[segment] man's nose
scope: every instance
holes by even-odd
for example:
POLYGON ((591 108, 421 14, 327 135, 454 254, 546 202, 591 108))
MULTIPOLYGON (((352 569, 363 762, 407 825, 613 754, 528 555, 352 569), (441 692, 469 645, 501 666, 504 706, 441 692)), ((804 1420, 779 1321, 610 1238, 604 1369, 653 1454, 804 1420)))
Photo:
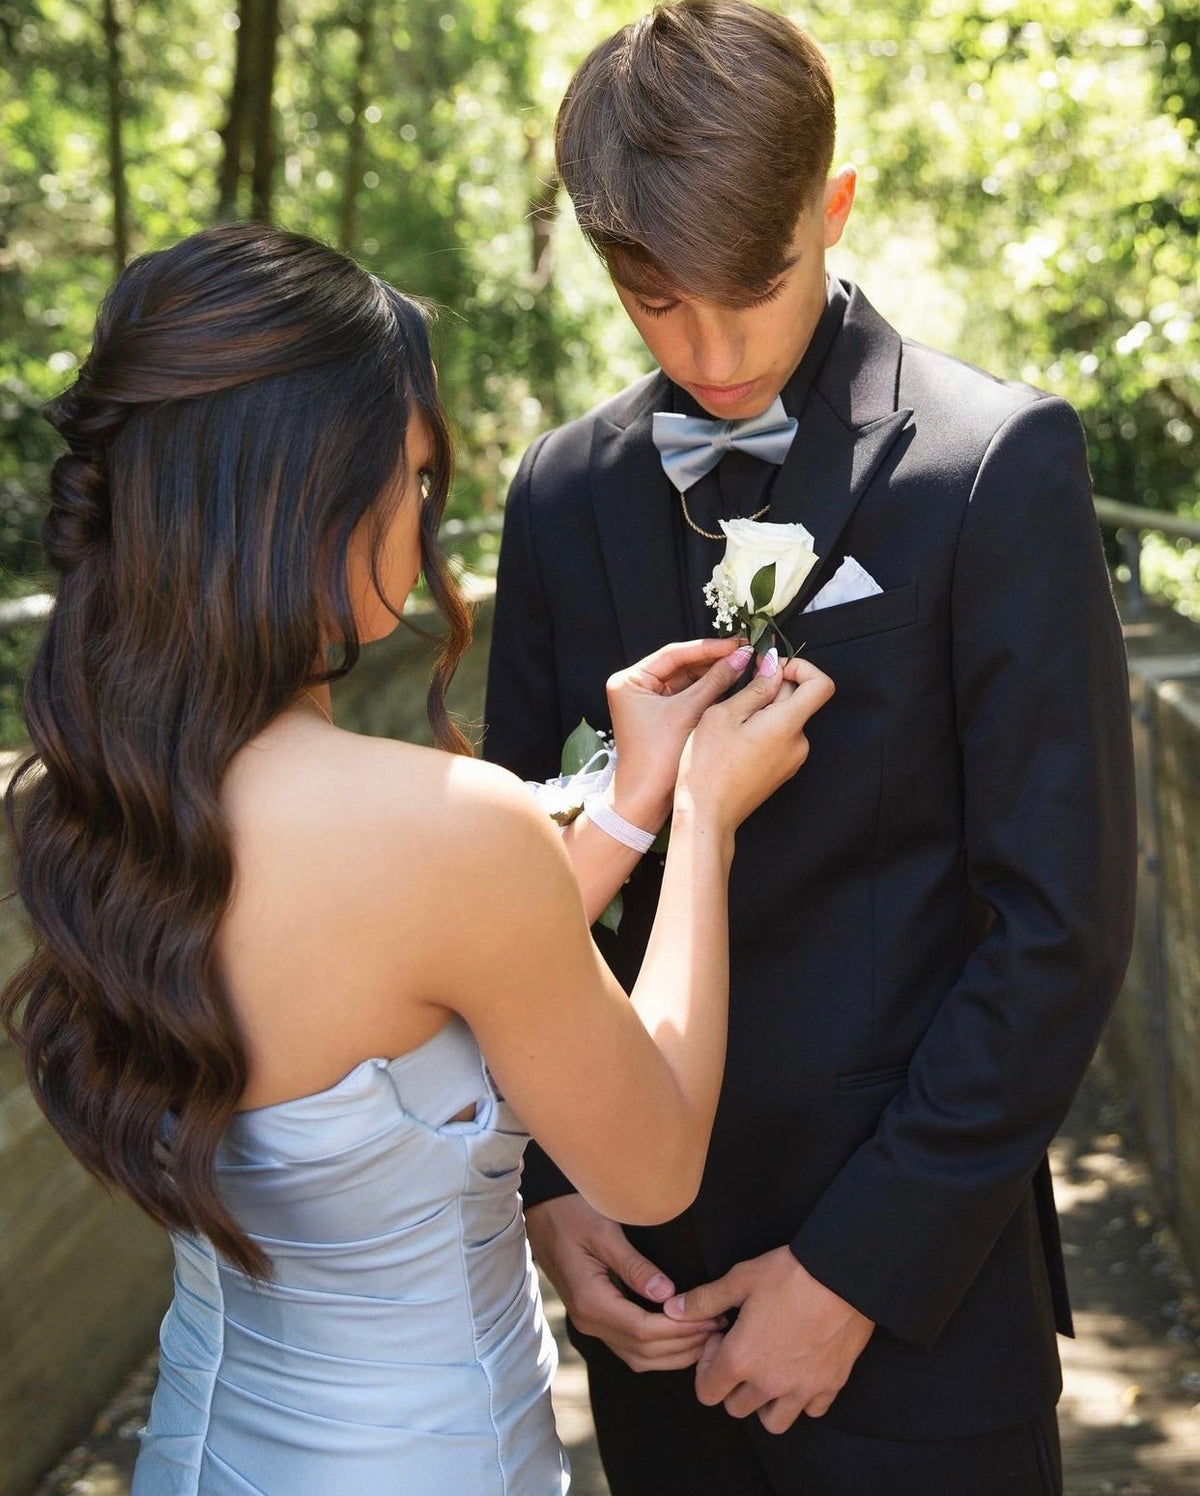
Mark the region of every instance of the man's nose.
POLYGON ((719 386, 735 383, 742 370, 745 340, 736 318, 736 313, 723 308, 693 307, 690 334, 693 362, 699 382, 719 386))

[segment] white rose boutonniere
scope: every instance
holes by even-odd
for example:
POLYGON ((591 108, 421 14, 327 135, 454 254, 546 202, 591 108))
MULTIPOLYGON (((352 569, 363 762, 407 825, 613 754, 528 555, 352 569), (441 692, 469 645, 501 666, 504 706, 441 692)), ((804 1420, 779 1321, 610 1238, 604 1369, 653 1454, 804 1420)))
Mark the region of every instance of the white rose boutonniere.
POLYGON ((715 610, 717 628, 731 633, 736 625, 743 629, 757 653, 764 653, 777 635, 787 647, 788 655, 794 654, 776 620, 797 595, 818 560, 811 535, 802 525, 769 523, 743 519, 719 521, 727 542, 725 554, 704 590, 705 601, 715 610))

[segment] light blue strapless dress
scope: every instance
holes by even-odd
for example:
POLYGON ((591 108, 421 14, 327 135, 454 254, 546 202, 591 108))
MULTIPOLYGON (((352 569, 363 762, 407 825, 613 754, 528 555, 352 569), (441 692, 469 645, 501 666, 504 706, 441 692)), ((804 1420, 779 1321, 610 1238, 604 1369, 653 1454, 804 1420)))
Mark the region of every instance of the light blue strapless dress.
POLYGON ((205 1239, 176 1238, 175 1298, 162 1324, 159 1378, 133 1481, 133 1496, 559 1496, 569 1485, 567 1462, 555 1432, 549 1390, 556 1359, 525 1235, 518 1190, 526 1132, 495 1092, 470 1029, 457 1018, 420 1048, 394 1060, 369 1059, 322 1093, 235 1115, 218 1152, 218 1180, 236 1219, 271 1256, 276 1274, 268 1284, 251 1280, 220 1259, 205 1239), (445 1122, 473 1102, 474 1121, 445 1122))

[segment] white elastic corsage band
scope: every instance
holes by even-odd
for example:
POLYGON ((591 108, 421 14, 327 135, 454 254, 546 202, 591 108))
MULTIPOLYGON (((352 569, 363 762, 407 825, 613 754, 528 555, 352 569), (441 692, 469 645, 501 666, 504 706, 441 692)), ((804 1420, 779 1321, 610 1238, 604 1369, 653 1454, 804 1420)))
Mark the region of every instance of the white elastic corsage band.
POLYGON ((602 799, 613 778, 617 757, 615 748, 605 747, 598 750, 576 774, 561 776, 545 782, 526 781, 541 807, 560 825, 567 826, 584 811, 597 827, 622 844, 644 856, 656 840, 657 833, 647 832, 627 821, 602 799))
POLYGON ((616 749, 602 748, 597 751, 577 773, 559 776, 546 782, 526 781, 527 786, 534 794, 540 807, 561 826, 569 825, 582 811, 586 800, 601 795, 608 787, 614 775, 616 760, 616 749))
POLYGON ((583 808, 584 812, 597 827, 622 844, 641 855, 649 851, 657 837, 657 832, 648 832, 630 823, 605 802, 598 794, 586 799, 583 808))

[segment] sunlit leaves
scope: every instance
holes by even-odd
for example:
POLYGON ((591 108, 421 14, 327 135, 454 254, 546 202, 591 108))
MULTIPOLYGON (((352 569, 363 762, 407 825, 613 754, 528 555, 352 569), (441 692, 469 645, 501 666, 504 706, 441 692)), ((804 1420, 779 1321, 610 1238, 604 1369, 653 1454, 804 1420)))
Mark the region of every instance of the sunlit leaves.
POLYGON ((926 5, 901 2, 865 15, 822 7, 811 16, 813 29, 828 40, 842 101, 842 150, 864 168, 862 195, 844 257, 873 296, 909 332, 925 338, 923 318, 968 358, 1067 395, 1082 409, 1098 488, 1124 499, 1174 507, 1194 496, 1200 444, 1180 441, 1181 423, 1192 424, 1200 378, 1200 169, 1193 118, 1163 90, 1179 72, 1172 47, 1181 47, 1186 10, 1195 36, 1196 0, 1159 4, 1011 3, 981 5, 952 0, 926 5), (915 237, 921 272, 908 273, 915 237), (929 272, 928 239, 936 243, 934 278, 929 272))
MULTIPOLYGON (((1192 500, 1200 458, 1199 67, 1200 0, 891 0, 855 6, 816 0, 783 8, 807 25, 829 53, 840 97, 839 156, 860 169, 860 201, 832 265, 851 273, 907 334, 1067 395, 1083 410, 1098 487, 1112 496, 1172 506, 1192 500)), ((291 0, 285 7, 274 99, 279 125, 275 211, 281 222, 337 239, 358 80, 366 103, 356 206, 357 253, 373 270, 444 307, 437 339, 441 385, 463 431, 463 459, 452 511, 462 516, 498 506, 522 447, 552 420, 574 415, 645 368, 646 358, 560 198, 549 261, 535 272, 531 211, 552 169, 553 111, 572 70, 595 41, 648 9, 640 0, 375 0, 370 57, 360 80, 354 26, 360 0, 291 0)), ((5 424, 0 479, 38 489, 53 442, 35 410, 71 376, 110 273, 100 7, 75 0, 0 1, 0 61, 13 85, 0 88, 0 401, 20 414, 5 424)), ((115 0, 124 33, 127 170, 134 251, 162 244, 212 220, 234 51, 237 6, 227 0, 115 0)))

